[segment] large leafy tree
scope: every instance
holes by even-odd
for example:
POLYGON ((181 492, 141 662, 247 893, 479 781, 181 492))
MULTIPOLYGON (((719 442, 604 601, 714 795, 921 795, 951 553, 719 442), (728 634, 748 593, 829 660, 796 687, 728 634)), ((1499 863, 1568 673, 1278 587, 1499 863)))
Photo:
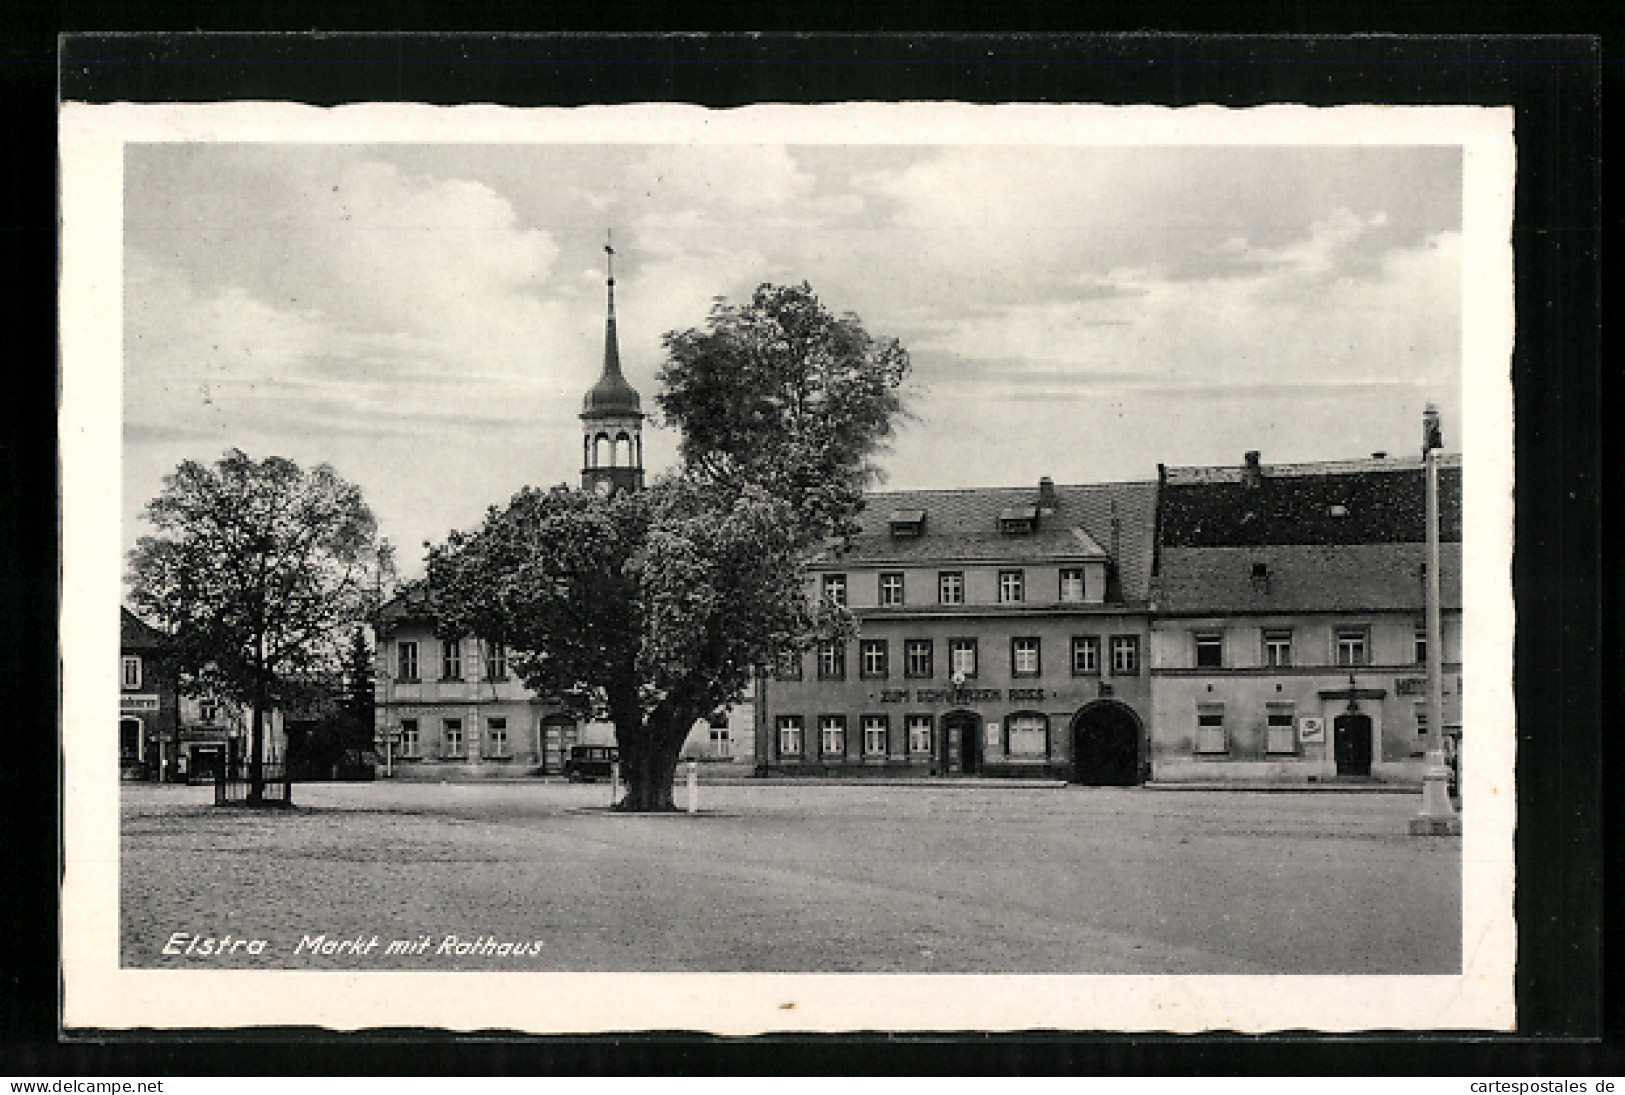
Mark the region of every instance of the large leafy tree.
POLYGON ((667 360, 658 377, 662 386, 656 400, 663 422, 681 430, 680 453, 689 472, 719 482, 749 482, 797 507, 801 535, 808 540, 851 531, 864 489, 881 475, 874 460, 903 415, 901 387, 910 367, 907 353, 896 340, 870 337, 856 315, 831 315, 805 283, 798 286, 761 285, 744 307, 718 301, 705 327, 665 335, 667 360))
POLYGON ((188 691, 231 697, 251 708, 250 802, 263 801, 265 714, 283 681, 332 672, 340 666, 347 629, 366 619, 376 597, 378 556, 375 521, 359 490, 324 464, 308 470, 275 455, 258 462, 235 448, 211 467, 190 460, 178 466, 145 511, 157 533, 140 539, 130 556, 129 586, 134 607, 169 632, 173 659, 188 691))
POLYGON ((472 533, 456 534, 429 555, 429 588, 443 630, 505 643, 515 671, 541 694, 591 704, 613 721, 627 782, 624 810, 672 810, 672 784, 682 744, 695 721, 739 698, 753 671, 821 635, 844 634, 850 626, 841 610, 809 600, 803 567, 809 553, 852 526, 866 485, 877 474, 872 457, 893 430, 909 359, 897 342, 872 340, 855 317, 831 315, 805 287, 761 287, 743 308, 719 303, 705 328, 668 334, 658 404, 665 422, 682 430, 682 466, 643 491, 605 496, 563 488, 523 491, 472 533))

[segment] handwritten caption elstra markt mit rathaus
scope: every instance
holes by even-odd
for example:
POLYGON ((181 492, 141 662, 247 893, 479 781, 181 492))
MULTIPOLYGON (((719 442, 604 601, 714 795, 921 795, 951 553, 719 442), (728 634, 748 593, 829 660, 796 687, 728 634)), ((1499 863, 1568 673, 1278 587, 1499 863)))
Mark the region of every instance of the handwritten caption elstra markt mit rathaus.
MULTIPOLYGON (((474 937, 424 934, 413 938, 384 940, 376 934, 362 933, 352 937, 302 934, 292 952, 295 957, 402 957, 429 956, 506 958, 540 955, 544 946, 541 940, 514 941, 488 935, 474 937)), ((257 956, 275 952, 268 940, 240 938, 229 935, 210 937, 175 931, 162 948, 162 954, 200 959, 240 955, 257 956)))

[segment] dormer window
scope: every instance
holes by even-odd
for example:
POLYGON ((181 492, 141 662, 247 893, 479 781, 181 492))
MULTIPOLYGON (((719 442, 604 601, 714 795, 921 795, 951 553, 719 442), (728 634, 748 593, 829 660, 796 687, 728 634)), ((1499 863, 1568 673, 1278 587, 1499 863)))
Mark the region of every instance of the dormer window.
POLYGON ((921 535, 925 513, 922 509, 892 511, 889 517, 891 535, 894 539, 915 538, 921 535))
POLYGON ((1008 535, 1032 534, 1037 524, 1037 506, 1019 506, 1005 509, 999 514, 999 525, 1001 533, 1008 535))

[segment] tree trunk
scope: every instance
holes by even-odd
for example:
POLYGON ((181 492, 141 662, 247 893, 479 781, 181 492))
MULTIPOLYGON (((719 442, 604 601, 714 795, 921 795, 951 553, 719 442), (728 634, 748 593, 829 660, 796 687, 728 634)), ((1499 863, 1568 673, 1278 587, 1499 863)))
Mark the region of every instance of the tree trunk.
POLYGON ((617 736, 626 791, 616 808, 627 812, 675 812, 674 785, 680 752, 693 719, 661 719, 652 717, 646 720, 639 719, 626 726, 617 721, 617 736))
POLYGON ((250 782, 247 801, 251 805, 261 805, 264 798, 263 758, 264 710, 266 693, 263 670, 256 674, 252 719, 251 755, 249 774, 250 782))
POLYGON ((626 785, 625 792, 616 809, 630 812, 671 812, 676 810, 673 791, 680 741, 674 747, 653 739, 645 726, 641 731, 625 736, 617 729, 617 737, 629 741, 629 746, 622 748, 622 772, 626 785))

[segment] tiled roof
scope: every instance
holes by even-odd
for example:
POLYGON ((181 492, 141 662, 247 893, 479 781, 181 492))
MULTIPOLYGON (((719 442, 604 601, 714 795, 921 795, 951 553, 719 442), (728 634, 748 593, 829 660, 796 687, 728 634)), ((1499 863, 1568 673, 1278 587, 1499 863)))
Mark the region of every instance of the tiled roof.
POLYGON ((387 634, 403 623, 418 621, 434 621, 435 617, 426 582, 421 580, 403 583, 394 596, 384 603, 379 612, 380 628, 387 634))
MULTIPOLYGON (((1251 547, 1163 547, 1153 587, 1154 611, 1181 614, 1215 614, 1326 611, 1423 611, 1424 604, 1423 576, 1427 548, 1422 543, 1330 545, 1271 545, 1251 547), (1255 564, 1264 564, 1264 579, 1254 579, 1255 564)), ((1444 607, 1458 610, 1461 605, 1461 544, 1441 544, 1441 600, 1444 607)))
MULTIPOLYGON (((1386 459, 1314 465, 1263 465, 1258 485, 1248 486, 1242 467, 1168 469, 1161 493, 1161 548, 1289 544, 1367 544, 1423 541, 1425 534, 1425 485, 1420 460, 1386 459)), ((1441 538, 1449 542, 1461 540, 1461 473, 1459 456, 1442 461, 1440 476, 1441 538)))
POLYGON ((1056 562, 1105 558, 1112 543, 1113 508, 1119 523, 1117 567, 1123 602, 1142 602, 1147 598, 1157 483, 1150 481, 1055 487, 1055 511, 1038 515, 1035 531, 1019 534, 1001 533, 1000 516, 1008 510, 1033 507, 1037 501, 1037 487, 882 492, 869 495, 858 533, 841 549, 828 553, 819 561, 824 565, 929 565, 940 562, 1056 562), (894 538, 889 527, 894 513, 921 509, 925 514, 920 536, 894 538))
POLYGON ((120 606, 120 635, 121 647, 125 649, 161 649, 165 644, 165 636, 160 632, 135 616, 129 609, 120 606))

